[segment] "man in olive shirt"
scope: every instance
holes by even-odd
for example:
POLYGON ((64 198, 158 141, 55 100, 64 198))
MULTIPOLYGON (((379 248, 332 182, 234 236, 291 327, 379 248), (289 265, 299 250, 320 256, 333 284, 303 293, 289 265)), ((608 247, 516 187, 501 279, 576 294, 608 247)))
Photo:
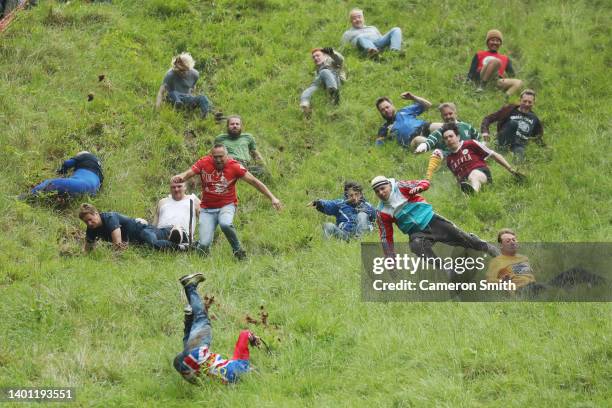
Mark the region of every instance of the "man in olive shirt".
POLYGON ((236 115, 232 115, 227 118, 227 133, 216 136, 214 144, 222 144, 226 147, 229 156, 239 162, 253 174, 259 178, 266 175, 266 171, 264 162, 262 157, 256 148, 256 144, 252 135, 248 133, 242 133, 242 121, 240 116, 236 115))

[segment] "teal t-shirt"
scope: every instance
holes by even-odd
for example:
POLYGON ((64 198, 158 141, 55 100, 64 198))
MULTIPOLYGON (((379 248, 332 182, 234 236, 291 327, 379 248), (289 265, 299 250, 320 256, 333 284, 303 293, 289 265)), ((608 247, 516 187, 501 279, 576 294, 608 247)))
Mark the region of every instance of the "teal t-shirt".
POLYGON ((236 137, 232 137, 227 134, 222 134, 216 137, 214 143, 222 143, 227 148, 229 156, 244 164, 246 164, 252 161, 251 152, 252 151, 256 150, 256 144, 252 135, 247 133, 243 133, 236 137))

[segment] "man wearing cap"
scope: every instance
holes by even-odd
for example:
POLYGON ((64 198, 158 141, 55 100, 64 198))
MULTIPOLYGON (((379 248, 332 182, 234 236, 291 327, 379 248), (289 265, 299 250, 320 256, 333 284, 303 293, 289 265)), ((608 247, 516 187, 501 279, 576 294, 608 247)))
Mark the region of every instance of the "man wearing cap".
POLYGON ((501 54, 498 51, 501 46, 503 39, 502 33, 496 29, 492 29, 487 32, 486 39, 487 50, 478 51, 473 57, 470 69, 467 76, 467 79, 477 84, 477 92, 482 92, 485 85, 491 81, 495 81, 497 87, 506 93, 506 96, 510 96, 520 89, 522 85, 522 81, 515 78, 507 78, 507 74, 514 76, 514 71, 511 60, 507 55, 501 54))
POLYGON ((180 228, 180 243, 192 243, 200 207, 200 199, 194 194, 186 195, 186 187, 184 182, 179 183, 170 181, 170 195, 160 200, 157 205, 152 224, 158 228, 180 228))
POLYGON ((394 256, 393 224, 395 223, 403 233, 409 235, 410 241, 410 248, 414 254, 427 258, 437 258, 431 247, 437 242, 441 242, 451 246, 458 246, 486 252, 493 256, 497 256, 500 252, 497 248, 480 239, 476 235, 464 232, 452 223, 434 212, 431 205, 419 194, 429 188, 430 183, 426 180, 399 181, 383 176, 377 176, 371 181, 371 185, 376 195, 381 201, 377 209, 377 220, 379 228, 380 238, 386 256, 394 256))
POLYGON ((431 107, 431 102, 410 92, 405 92, 401 94, 401 98, 414 101, 414 103, 403 108, 398 111, 388 97, 384 96, 377 99, 376 103, 376 107, 385 121, 379 130, 375 145, 383 145, 387 139, 395 138, 402 147, 409 147, 413 138, 420 135, 426 137, 432 131, 443 125, 436 123, 431 124, 416 117, 420 115, 431 107))

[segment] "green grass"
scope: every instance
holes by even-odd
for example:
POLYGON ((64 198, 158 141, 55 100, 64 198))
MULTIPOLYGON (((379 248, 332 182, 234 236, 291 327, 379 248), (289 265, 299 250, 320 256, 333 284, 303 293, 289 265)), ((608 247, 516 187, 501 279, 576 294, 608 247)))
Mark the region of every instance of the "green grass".
MULTIPOLYGON (((313 119, 304 121, 298 108, 299 95, 312 79, 311 47, 338 46, 351 2, 270 0, 212 1, 159 0, 143 2, 118 0, 108 4, 42 2, 42 6, 23 13, 0 38, 0 190, 0 386, 75 386, 79 406, 244 406, 564 406, 597 407, 610 405, 612 344, 609 303, 551 304, 364 303, 360 299, 360 245, 322 241, 320 226, 324 217, 304 205, 314 198, 338 197, 345 178, 366 182, 377 174, 416 179, 425 173, 427 156, 414 157, 394 146, 375 149, 372 142, 381 120, 373 105, 377 96, 388 95, 400 106, 399 93, 408 89, 434 102, 456 101, 462 119, 478 126, 483 116, 502 106, 503 94, 492 91, 479 95, 454 77, 465 73, 488 28, 497 27, 505 34, 503 50, 511 55, 520 78, 539 91, 535 109, 545 125, 546 149, 530 148, 524 170, 530 179, 519 187, 501 167, 492 165, 495 184, 474 198, 463 197, 447 171, 437 173, 427 198, 438 212, 491 242, 500 227, 514 227, 523 241, 576 242, 610 241, 610 83, 607 76, 611 60, 610 6, 606 1, 542 2, 509 1, 473 2, 382 1, 364 5, 367 22, 385 30, 397 25, 404 30, 406 57, 384 56, 382 63, 363 59, 352 49, 343 50, 350 79, 342 90, 342 105, 333 108, 320 94, 315 98, 313 119), (86 148, 103 158, 106 180, 102 193, 92 201, 101 209, 150 218, 156 201, 167 192, 167 180, 202 156, 223 127, 165 107, 159 114, 153 108, 155 95, 173 54, 187 50, 193 54, 202 75, 200 87, 223 112, 242 114, 247 131, 254 134, 273 175, 269 186, 287 207, 277 215, 266 200, 246 184, 239 184, 240 207, 235 223, 250 258, 246 263, 234 262, 224 236, 217 240, 211 258, 156 253, 136 247, 118 255, 103 245, 88 257, 80 254, 83 225, 76 217, 77 201, 65 210, 18 202, 13 197, 52 173, 63 158, 86 148), (258 371, 233 388, 207 381, 201 388, 188 385, 174 371, 170 362, 180 347, 182 304, 177 276, 202 270, 208 278, 203 291, 217 296, 214 350, 229 354, 246 314, 254 315, 265 304, 276 328, 255 327, 275 348, 272 357, 256 350, 251 356, 258 371), (96 81, 103 72, 108 81, 96 81)), ((434 108, 423 116, 432 122, 440 119, 434 108)))

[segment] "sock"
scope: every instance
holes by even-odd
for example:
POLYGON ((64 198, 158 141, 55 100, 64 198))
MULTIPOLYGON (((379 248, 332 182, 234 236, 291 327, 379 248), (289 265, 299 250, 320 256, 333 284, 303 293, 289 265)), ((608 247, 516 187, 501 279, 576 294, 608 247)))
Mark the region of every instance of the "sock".
POLYGON ((434 172, 440 167, 442 160, 439 156, 432 154, 429 160, 429 161, 426 174, 426 179, 431 181, 434 172))

